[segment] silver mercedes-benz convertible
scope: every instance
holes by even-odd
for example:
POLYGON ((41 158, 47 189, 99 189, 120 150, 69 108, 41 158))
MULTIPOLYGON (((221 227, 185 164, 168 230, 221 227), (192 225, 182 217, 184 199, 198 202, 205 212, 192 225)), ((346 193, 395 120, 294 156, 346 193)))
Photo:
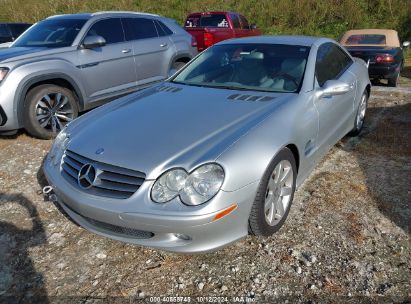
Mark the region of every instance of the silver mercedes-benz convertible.
POLYGON ((58 135, 44 165, 45 174, 56 195, 58 203, 74 221, 92 232, 121 241, 177 252, 203 252, 217 249, 249 234, 270 236, 283 225, 288 215, 296 188, 304 181, 324 154, 339 140, 347 134, 357 135, 362 129, 371 86, 366 65, 362 60, 353 58, 337 42, 325 38, 286 36, 267 36, 231 40, 217 44, 199 55, 167 81, 125 97, 88 113, 73 121, 58 135))

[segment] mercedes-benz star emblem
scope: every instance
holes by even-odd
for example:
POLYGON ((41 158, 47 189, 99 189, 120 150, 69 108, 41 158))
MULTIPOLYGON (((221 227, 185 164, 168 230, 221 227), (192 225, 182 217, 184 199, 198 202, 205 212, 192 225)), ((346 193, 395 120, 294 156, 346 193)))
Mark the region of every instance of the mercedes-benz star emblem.
POLYGON ((78 184, 81 188, 86 189, 88 189, 92 187, 94 182, 95 182, 96 176, 96 170, 92 164, 86 164, 81 167, 81 168, 78 174, 78 184))
POLYGON ((97 149, 95 153, 98 155, 100 155, 104 153, 104 148, 100 148, 98 149, 97 149))

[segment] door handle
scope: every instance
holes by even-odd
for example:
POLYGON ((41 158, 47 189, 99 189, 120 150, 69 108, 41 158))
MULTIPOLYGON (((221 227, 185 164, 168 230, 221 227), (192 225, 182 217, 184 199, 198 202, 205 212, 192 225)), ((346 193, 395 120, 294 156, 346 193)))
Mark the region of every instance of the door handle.
POLYGON ((162 43, 164 44, 160 44, 160 47, 165 47, 169 44, 166 43, 162 43))
POLYGON ((122 52, 124 54, 132 52, 131 51, 131 49, 123 49, 122 52))

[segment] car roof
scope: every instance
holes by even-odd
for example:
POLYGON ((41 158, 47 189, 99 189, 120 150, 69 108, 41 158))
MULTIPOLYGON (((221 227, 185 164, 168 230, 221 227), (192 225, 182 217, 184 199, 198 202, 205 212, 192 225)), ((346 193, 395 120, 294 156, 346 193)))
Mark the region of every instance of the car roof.
POLYGON ((99 11, 101 12, 89 13, 65 14, 61 15, 57 15, 48 17, 47 19, 54 19, 58 18, 71 19, 86 19, 86 20, 90 19, 94 17, 102 16, 105 17, 126 16, 137 16, 135 15, 144 16, 152 16, 159 17, 159 15, 141 12, 123 11, 99 11))
POLYGON ((239 14, 239 13, 228 11, 205 11, 201 12, 195 12, 189 13, 189 17, 191 15, 196 15, 200 14, 201 15, 218 14, 239 14))
MULTIPOLYGON (((394 47, 400 47, 400 44, 397 31, 389 29, 355 29, 357 30, 352 30, 345 32, 340 41, 342 45, 347 46, 356 46, 357 44, 354 45, 348 44, 346 43, 349 37, 353 35, 384 35, 386 38, 386 43, 382 45, 394 47)), ((359 44, 358 45, 362 46, 366 45, 375 46, 381 46, 381 44, 359 44)))
POLYGON ((334 41, 330 39, 321 37, 306 36, 302 36, 280 35, 271 36, 265 35, 267 36, 255 36, 243 38, 233 39, 223 41, 218 44, 250 43, 255 43, 274 44, 297 45, 304 46, 308 46, 310 47, 317 42, 334 41))

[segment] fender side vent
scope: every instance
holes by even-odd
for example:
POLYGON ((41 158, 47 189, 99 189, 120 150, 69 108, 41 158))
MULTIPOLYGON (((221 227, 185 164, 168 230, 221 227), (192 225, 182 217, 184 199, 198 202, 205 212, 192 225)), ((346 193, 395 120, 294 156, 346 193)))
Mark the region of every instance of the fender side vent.
POLYGON ((157 91, 162 92, 169 92, 173 93, 183 90, 180 88, 178 88, 170 86, 162 86, 158 88, 157 91))
POLYGON ((249 101, 264 102, 269 101, 274 99, 274 97, 266 96, 257 96, 249 95, 237 94, 233 94, 228 97, 229 100, 234 100, 249 101))

